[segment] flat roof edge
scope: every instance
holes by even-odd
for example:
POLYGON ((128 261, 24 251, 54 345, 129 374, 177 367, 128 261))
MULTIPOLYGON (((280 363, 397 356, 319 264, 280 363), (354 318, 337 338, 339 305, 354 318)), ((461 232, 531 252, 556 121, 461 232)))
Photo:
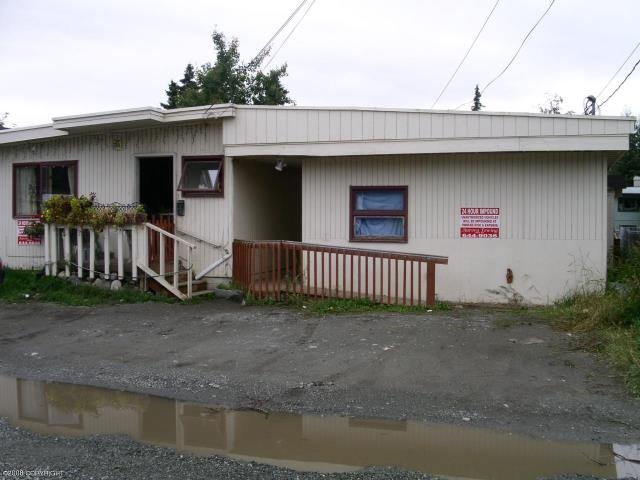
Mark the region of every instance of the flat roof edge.
POLYGON ((238 109, 277 109, 294 110, 359 111, 384 112, 445 114, 462 115, 499 116, 531 117, 577 119, 597 119, 608 120, 637 121, 637 118, 633 116, 612 116, 573 114, 548 114, 532 112, 512 112, 490 111, 450 110, 407 108, 360 107, 354 106, 309 106, 287 105, 234 105, 238 109))
POLYGON ((46 139, 64 136, 68 136, 68 132, 63 131, 53 128, 53 124, 48 124, 46 125, 40 125, 36 126, 12 128, 0 131, 0 145, 16 143, 42 139, 46 139))

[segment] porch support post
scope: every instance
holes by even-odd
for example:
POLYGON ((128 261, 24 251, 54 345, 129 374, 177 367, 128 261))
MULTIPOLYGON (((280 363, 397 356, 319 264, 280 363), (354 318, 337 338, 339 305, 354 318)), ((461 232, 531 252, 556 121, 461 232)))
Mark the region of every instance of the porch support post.
POLYGON ((428 305, 435 305, 435 270, 436 266, 434 262, 430 261, 427 264, 427 287, 426 300, 428 305))
MULTIPOLYGON (((179 283, 179 264, 178 251, 179 245, 177 239, 174 239, 173 262, 173 285, 177 290, 179 283)), ((192 272, 187 272, 190 274, 192 272)))
POLYGON ((51 225, 46 222, 44 230, 44 258, 45 266, 44 264, 45 272, 46 277, 51 275, 51 267, 50 262, 51 258, 50 253, 50 231, 51 225))
POLYGON ((92 281, 95 277, 95 232, 92 227, 89 231, 89 277, 92 281))
POLYGON ((65 266, 65 277, 70 277, 70 264, 71 258, 70 249, 70 230, 69 226, 65 226, 63 236, 63 250, 65 266))
POLYGON ((124 280, 124 267, 123 244, 123 238, 124 230, 121 228, 117 228, 117 253, 118 259, 117 257, 118 279, 120 280, 124 280))
POLYGON ((80 225, 77 229, 77 274, 78 278, 83 278, 83 230, 80 225))
POLYGON ((103 231, 104 237, 103 247, 104 251, 104 269, 105 279, 110 279, 110 262, 109 239, 109 227, 105 226, 103 231))
POLYGON ((137 273, 138 251, 138 226, 134 225, 131 229, 131 271, 133 282, 137 281, 137 273))
POLYGON ((164 277, 166 273, 165 254, 165 236, 161 233, 159 233, 159 272, 162 277, 164 277))
POLYGON ((56 224, 50 224, 51 232, 51 272, 53 276, 57 276, 58 271, 57 270, 57 265, 58 243, 57 241, 58 237, 58 230, 56 224))

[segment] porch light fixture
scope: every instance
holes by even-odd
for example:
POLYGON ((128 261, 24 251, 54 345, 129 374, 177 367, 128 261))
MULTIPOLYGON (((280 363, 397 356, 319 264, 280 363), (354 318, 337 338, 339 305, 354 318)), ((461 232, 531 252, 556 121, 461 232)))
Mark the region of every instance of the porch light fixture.
POLYGON ((278 159, 274 169, 280 172, 282 172, 287 165, 286 165, 282 159, 278 159))

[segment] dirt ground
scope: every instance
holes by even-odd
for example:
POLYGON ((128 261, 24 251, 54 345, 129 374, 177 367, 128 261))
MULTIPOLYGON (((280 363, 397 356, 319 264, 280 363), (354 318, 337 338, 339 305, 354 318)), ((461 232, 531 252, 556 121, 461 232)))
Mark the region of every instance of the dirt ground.
POLYGON ((409 419, 481 426, 547 438, 583 441, 637 443, 640 439, 640 400, 629 397, 616 374, 592 355, 572 349, 572 337, 552 329, 534 313, 501 309, 467 308, 420 314, 371 313, 352 315, 314 316, 299 310, 269 307, 245 307, 222 299, 196 305, 143 304, 84 308, 35 303, 0 306, 0 373, 31 379, 79 383, 161 395, 183 400, 215 403, 233 408, 254 408, 271 411, 409 419))

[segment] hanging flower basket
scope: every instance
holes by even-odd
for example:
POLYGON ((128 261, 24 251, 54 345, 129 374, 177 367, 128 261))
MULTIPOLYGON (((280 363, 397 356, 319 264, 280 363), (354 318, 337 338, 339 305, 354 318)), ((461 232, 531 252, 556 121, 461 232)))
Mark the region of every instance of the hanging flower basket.
POLYGON ((57 195, 45 202, 42 218, 44 222, 72 226, 85 226, 90 227, 97 231, 101 231, 106 226, 114 226, 122 228, 127 225, 138 225, 146 222, 147 217, 143 204, 99 204, 95 202, 95 194, 91 192, 90 196, 82 196, 78 197, 57 195))

